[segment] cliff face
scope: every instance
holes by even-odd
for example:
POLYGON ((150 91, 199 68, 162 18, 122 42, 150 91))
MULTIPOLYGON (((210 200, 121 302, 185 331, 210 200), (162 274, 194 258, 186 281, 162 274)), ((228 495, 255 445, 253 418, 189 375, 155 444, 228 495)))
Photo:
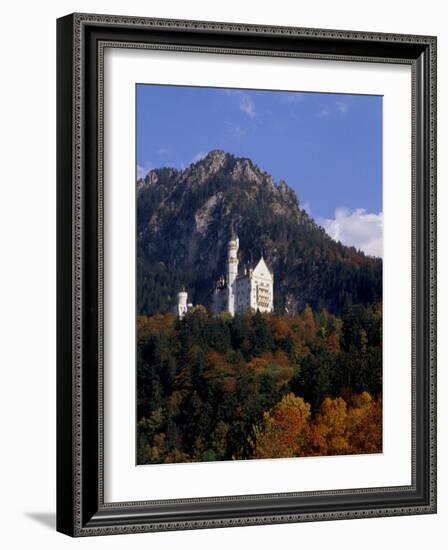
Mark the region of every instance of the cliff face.
POLYGON ((314 308, 324 307, 336 313, 348 303, 371 303, 381 300, 382 260, 366 257, 363 253, 335 242, 308 215, 300 206, 296 194, 285 182, 275 183, 271 175, 263 171, 249 159, 235 157, 222 151, 212 151, 205 158, 181 171, 171 168, 163 168, 150 171, 144 178, 137 181, 137 307, 139 313, 148 314, 168 311, 173 306, 176 294, 183 285, 188 291, 190 301, 210 307, 212 289, 218 277, 225 272, 226 250, 231 224, 237 230, 240 241, 239 265, 256 263, 262 252, 274 274, 274 305, 278 311, 291 313, 301 310, 307 302, 314 308))

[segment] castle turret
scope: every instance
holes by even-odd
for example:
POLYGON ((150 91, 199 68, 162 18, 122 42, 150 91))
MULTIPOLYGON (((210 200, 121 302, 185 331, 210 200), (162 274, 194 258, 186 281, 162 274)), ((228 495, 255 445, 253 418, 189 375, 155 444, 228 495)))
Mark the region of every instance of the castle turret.
POLYGON ((183 290, 178 293, 177 298, 176 314, 179 318, 183 318, 186 313, 187 313, 188 309, 188 303, 187 305, 188 297, 188 293, 184 290, 183 290))
POLYGON ((227 303, 227 310, 234 316, 235 310, 236 282, 238 271, 238 258, 239 240, 232 225, 231 233, 231 237, 228 244, 227 273, 228 298, 227 303))

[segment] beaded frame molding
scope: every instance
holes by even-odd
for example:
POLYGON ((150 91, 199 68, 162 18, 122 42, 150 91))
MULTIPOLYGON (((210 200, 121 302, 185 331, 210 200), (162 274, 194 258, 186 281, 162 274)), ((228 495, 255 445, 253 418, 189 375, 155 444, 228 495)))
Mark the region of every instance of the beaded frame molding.
POLYGON ((87 14, 73 14, 57 20, 57 291, 58 295, 57 374, 57 530, 71 536, 83 536, 343 519, 436 513, 436 37, 284 27, 87 14), (412 483, 408 486, 203 498, 157 501, 131 502, 109 503, 104 501, 103 472, 103 61, 106 47, 135 48, 229 54, 407 64, 412 70, 412 273, 412 483))

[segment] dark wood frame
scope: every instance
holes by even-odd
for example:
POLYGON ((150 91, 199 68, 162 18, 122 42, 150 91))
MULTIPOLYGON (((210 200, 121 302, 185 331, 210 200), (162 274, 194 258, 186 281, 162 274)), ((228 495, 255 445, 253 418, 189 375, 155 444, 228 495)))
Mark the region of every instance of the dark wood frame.
POLYGON ((189 21, 167 20, 84 14, 72 14, 57 21, 57 234, 58 349, 57 391, 57 530, 72 536, 79 536, 291 522, 432 513, 436 511, 436 187, 436 37, 431 37, 189 21), (105 46, 164 48, 179 50, 357 61, 411 64, 413 77, 412 101, 413 146, 412 151, 413 192, 412 325, 413 413, 412 486, 401 487, 224 497, 112 504, 104 502, 102 472, 102 337, 102 277, 103 232, 102 217, 102 54, 105 46))

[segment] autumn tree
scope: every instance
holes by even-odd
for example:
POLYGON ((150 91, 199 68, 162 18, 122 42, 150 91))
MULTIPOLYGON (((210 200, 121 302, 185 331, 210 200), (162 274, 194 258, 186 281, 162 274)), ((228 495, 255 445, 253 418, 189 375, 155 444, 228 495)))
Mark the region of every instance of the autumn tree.
POLYGON ((348 411, 347 424, 347 438, 351 452, 356 454, 363 453, 373 453, 382 451, 382 401, 380 397, 375 401, 368 392, 363 392, 359 395, 354 395, 351 401, 351 405, 348 411))
POLYGON ((307 304, 304 309, 302 317, 303 317, 303 334, 304 338, 307 343, 312 342, 315 337, 316 333, 316 326, 312 310, 308 304, 307 304))
POLYGON ((315 423, 315 432, 320 435, 324 443, 320 450, 320 454, 325 455, 342 454, 346 454, 349 449, 349 445, 347 439, 347 404, 340 396, 334 399, 326 397, 322 403, 316 416, 315 423))
POLYGON ((336 332, 332 332, 329 336, 327 340, 327 351, 331 354, 338 354, 340 351, 340 343, 339 338, 336 332))
POLYGON ((296 397, 293 393, 288 393, 282 399, 271 411, 264 413, 261 427, 255 432, 255 443, 254 458, 270 458, 303 456, 303 453, 306 448, 309 435, 309 420, 311 415, 310 406, 300 397, 296 397))

